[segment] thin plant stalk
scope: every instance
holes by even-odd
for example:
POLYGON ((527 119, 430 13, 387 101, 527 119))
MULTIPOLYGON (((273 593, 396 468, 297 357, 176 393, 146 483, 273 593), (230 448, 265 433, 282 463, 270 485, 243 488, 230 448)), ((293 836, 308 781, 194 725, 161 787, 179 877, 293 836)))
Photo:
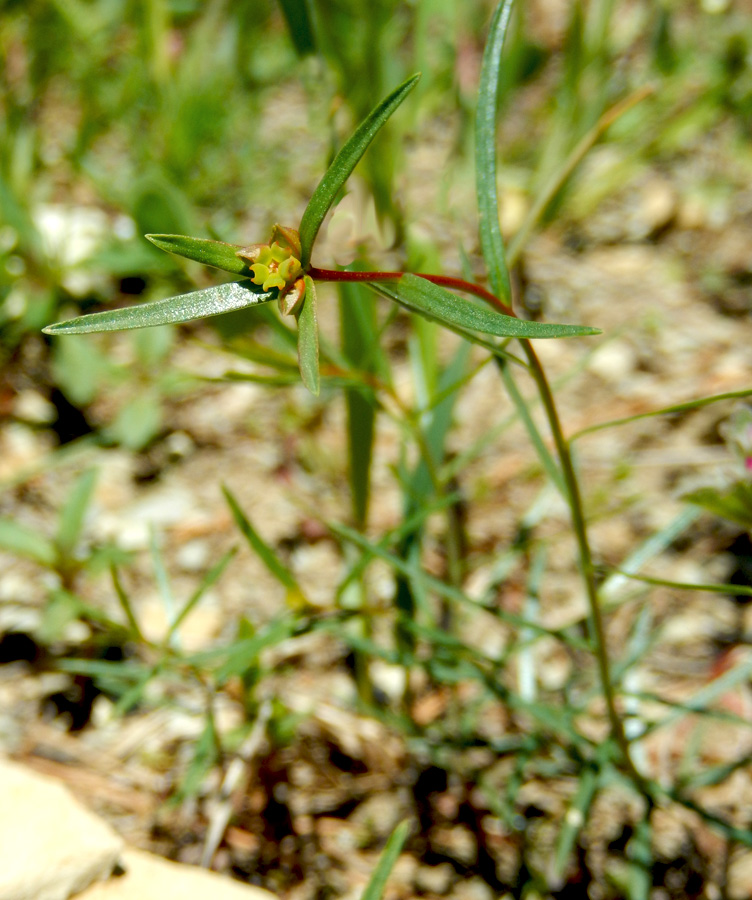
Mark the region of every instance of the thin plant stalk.
POLYGON ((626 97, 604 113, 595 124, 578 142, 571 151, 560 168, 556 171, 535 200, 518 231, 510 242, 507 252, 507 263, 510 268, 514 265, 537 223, 553 199, 589 151, 614 122, 655 91, 653 85, 646 85, 626 97))
MULTIPOLYGON (((476 115, 476 190, 480 221, 480 239, 493 290, 508 307, 512 305, 510 280, 508 275, 509 257, 506 253, 499 223, 499 203, 497 179, 497 118, 504 42, 514 0, 500 0, 493 16, 483 57, 476 115)), ((621 754, 623 766, 634 783, 649 797, 644 779, 634 766, 615 700, 606 641, 581 494, 568 443, 562 429, 554 397, 544 371, 529 339, 520 340, 541 399, 558 453, 579 554, 580 567, 590 610, 590 630, 612 734, 621 754)), ((629 106, 626 100, 607 113, 574 149, 558 174, 554 177, 530 212, 515 245, 518 252, 536 221, 566 178, 604 129, 629 106)))
POLYGON ((579 482, 574 466, 569 443, 564 435, 554 397, 543 368, 530 341, 522 339, 521 343, 530 365, 530 371, 538 389, 561 464, 563 477, 567 490, 571 517, 580 559, 580 566, 589 605, 591 634, 609 720, 613 736, 618 746, 627 772, 631 778, 646 794, 650 794, 645 778, 636 768, 632 759, 629 744, 624 731, 622 720, 617 709, 611 674, 604 624, 601 609, 579 482))

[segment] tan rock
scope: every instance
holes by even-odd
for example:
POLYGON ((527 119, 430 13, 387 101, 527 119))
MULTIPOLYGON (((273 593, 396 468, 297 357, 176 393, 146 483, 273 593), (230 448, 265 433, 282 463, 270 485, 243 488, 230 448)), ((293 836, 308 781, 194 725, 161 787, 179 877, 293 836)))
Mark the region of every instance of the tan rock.
POLYGON ((104 823, 78 803, 65 787, 50 778, 34 773, 19 765, 0 759, 0 900, 67 900, 72 894, 88 887, 94 882, 109 876, 118 859, 122 846, 120 838, 104 823))
POLYGON ((274 900, 274 895, 261 888, 240 883, 201 868, 173 863, 151 854, 136 850, 126 850, 121 857, 121 865, 126 874, 110 878, 107 882, 96 884, 75 898, 75 900, 164 900, 175 897, 187 900, 274 900))

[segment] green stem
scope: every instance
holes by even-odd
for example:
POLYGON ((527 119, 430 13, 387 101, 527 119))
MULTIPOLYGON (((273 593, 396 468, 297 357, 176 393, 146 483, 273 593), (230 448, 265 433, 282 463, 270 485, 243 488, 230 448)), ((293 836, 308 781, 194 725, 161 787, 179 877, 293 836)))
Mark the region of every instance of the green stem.
POLYGON ((604 624, 601 610, 579 483, 574 467, 569 443, 563 433, 554 397, 542 366, 530 341, 522 339, 521 343, 530 365, 531 373, 540 394, 562 467, 562 472, 569 496, 569 504, 590 611, 590 629, 612 733, 618 745, 626 770, 634 782, 649 796, 650 792, 644 777, 636 768, 632 759, 629 746, 617 708, 611 676, 604 624))
MULTIPOLYGON (((539 392, 561 464, 564 482, 566 486, 572 520, 590 612, 590 629, 612 733, 621 753, 624 765, 630 777, 649 797, 651 792, 644 777, 636 768, 630 754, 630 749, 618 711, 611 676, 604 624, 599 601, 596 580, 579 483, 573 464, 570 445, 563 432, 554 398, 544 370, 530 341, 524 338, 521 343, 539 392)), ((476 284, 452 277, 420 273, 422 277, 435 284, 475 295, 506 315, 515 316, 514 311, 488 290, 476 284)), ((374 282, 399 280, 406 272, 366 272, 319 269, 311 266, 306 273, 315 280, 344 282, 349 281, 374 282)))
POLYGON ((523 248, 539 220, 554 197, 558 193, 588 152, 615 121, 654 91, 653 86, 649 85, 641 88, 625 98, 603 114, 598 121, 575 146, 565 160, 563 165, 557 170, 546 184, 528 212, 520 228, 510 243, 507 253, 507 265, 511 269, 517 261, 523 248))

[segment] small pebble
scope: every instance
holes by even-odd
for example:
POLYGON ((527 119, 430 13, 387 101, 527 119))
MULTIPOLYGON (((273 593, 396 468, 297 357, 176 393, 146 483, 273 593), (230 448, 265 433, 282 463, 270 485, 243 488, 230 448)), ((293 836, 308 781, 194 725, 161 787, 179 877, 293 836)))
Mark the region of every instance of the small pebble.
POLYGON ((452 866, 448 863, 442 863, 435 866, 420 866, 415 877, 415 885, 418 890, 428 892, 435 894, 445 894, 448 892, 455 874, 452 866))

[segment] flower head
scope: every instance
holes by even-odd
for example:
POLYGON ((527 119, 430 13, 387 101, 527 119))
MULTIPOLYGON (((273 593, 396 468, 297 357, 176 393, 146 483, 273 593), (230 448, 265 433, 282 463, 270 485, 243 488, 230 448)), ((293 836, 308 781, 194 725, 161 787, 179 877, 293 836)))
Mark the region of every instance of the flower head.
POLYGON ((255 244, 238 251, 236 255, 250 263, 253 283, 260 285, 266 291, 276 288, 280 291, 279 301, 281 311, 286 314, 292 312, 304 295, 305 289, 300 259, 301 251, 298 231, 285 226, 275 225, 272 230, 272 241, 268 244, 255 244))

